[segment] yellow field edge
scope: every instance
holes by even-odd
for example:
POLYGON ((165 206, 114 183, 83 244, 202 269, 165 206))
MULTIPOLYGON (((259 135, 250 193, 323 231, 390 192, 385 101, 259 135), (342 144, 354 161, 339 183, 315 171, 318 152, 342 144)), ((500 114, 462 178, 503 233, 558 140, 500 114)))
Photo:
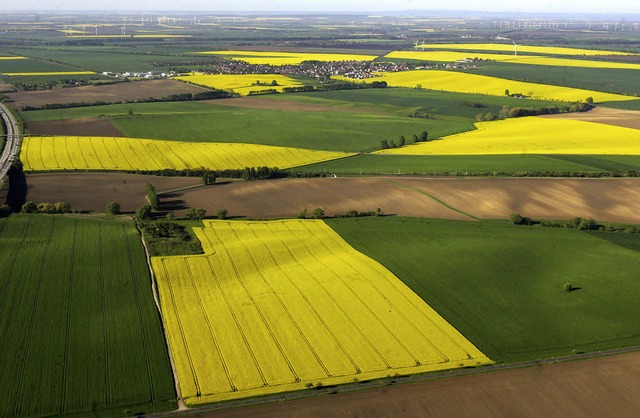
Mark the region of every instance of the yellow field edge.
POLYGON ((182 394, 186 405, 195 405, 396 376, 492 364, 487 357, 384 266, 357 251, 321 220, 281 220, 277 221, 204 221, 204 228, 193 228, 205 251, 204 255, 153 257, 151 261, 158 283, 162 315, 182 394))

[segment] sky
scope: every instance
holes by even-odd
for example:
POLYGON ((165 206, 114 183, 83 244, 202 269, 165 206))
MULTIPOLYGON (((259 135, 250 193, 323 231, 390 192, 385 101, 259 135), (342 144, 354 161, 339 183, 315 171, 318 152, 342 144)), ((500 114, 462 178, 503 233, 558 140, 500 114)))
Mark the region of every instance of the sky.
POLYGON ((238 11, 242 12, 259 11, 277 12, 282 11, 304 12, 313 11, 352 12, 359 11, 374 12, 414 10, 461 10, 505 12, 598 13, 640 13, 640 0, 535 0, 531 1, 505 0, 338 0, 163 0, 35 0, 4 0, 0 10, 10 11, 23 10, 147 10, 206 11, 210 12, 221 11, 238 11))

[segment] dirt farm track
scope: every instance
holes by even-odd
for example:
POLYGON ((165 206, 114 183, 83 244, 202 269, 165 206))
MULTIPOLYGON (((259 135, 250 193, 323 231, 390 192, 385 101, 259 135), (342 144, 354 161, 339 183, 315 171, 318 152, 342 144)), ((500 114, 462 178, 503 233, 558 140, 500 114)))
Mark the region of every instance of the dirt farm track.
MULTIPOLYGON (((485 178, 370 177, 366 178, 336 178, 288 179, 248 182, 236 182, 191 188, 160 195, 162 208, 174 211, 180 217, 188 207, 205 208, 210 215, 222 208, 227 209, 231 217, 278 218, 295 217, 304 207, 310 212, 319 206, 330 216, 351 210, 368 211, 381 208, 384 213, 406 216, 469 220, 477 218, 488 219, 506 219, 513 212, 539 219, 566 219, 578 216, 604 221, 632 223, 640 223, 640 179, 631 179, 485 178)), ((27 175, 27 199, 36 202, 66 200, 76 209, 102 212, 109 201, 116 201, 127 211, 132 211, 144 202, 146 183, 152 183, 160 193, 201 184, 199 178, 175 178, 97 173, 49 173, 27 175)))
POLYGON ((183 416, 194 418, 219 418, 260 417, 264 418, 375 417, 564 417, 636 417, 640 407, 640 351, 616 356, 493 372, 467 376, 405 384, 347 394, 339 394, 282 403, 223 411, 192 413, 183 416))

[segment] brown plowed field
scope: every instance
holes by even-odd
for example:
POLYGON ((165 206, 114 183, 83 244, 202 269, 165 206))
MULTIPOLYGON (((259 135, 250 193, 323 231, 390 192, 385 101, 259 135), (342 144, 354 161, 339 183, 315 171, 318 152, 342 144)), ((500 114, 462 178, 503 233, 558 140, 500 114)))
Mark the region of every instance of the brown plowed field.
POLYGON ((115 127, 109 119, 105 118, 82 118, 80 119, 74 119, 47 121, 26 122, 25 126, 25 130, 32 135, 50 135, 73 136, 99 136, 122 137, 125 135, 115 127))
MULTIPOLYGON (((479 178, 368 177, 364 178, 337 178, 287 179, 247 182, 234 182, 200 187, 160 195, 163 208, 182 216, 187 207, 204 208, 210 215, 222 208, 228 209, 230 215, 254 218, 278 218, 295 217, 304 207, 310 212, 319 206, 330 216, 351 210, 370 211, 381 208, 384 213, 406 216, 470 220, 474 217, 488 219, 506 219, 513 211, 537 219, 566 219, 578 216, 613 222, 640 223, 640 179, 479 178)), ((124 210, 133 211, 144 202, 146 183, 153 183, 159 192, 202 184, 200 178, 177 178, 101 173, 47 173, 27 175, 28 192, 27 199, 35 202, 64 200, 70 202, 74 208, 101 212, 109 201, 118 201, 124 210)))
POLYGON ((85 211, 104 212, 108 202, 116 202, 120 204, 122 212, 133 212, 139 207, 147 203, 145 196, 147 183, 153 184, 158 192, 201 184, 201 178, 168 177, 125 174, 91 173, 49 173, 45 174, 27 174, 27 192, 26 199, 36 203, 66 201, 70 203, 72 209, 85 211))
POLYGON ((14 101, 13 106, 19 108, 26 105, 35 107, 47 104, 57 104, 91 102, 123 102, 131 100, 138 100, 150 98, 162 98, 174 94, 203 92, 209 90, 204 88, 169 79, 127 82, 95 86, 84 86, 69 88, 50 90, 16 92, 5 94, 14 101))
POLYGON ((578 120, 590 122, 594 122, 629 128, 640 129, 640 111, 623 110, 599 107, 587 112, 570 113, 540 116, 542 117, 558 119, 565 119, 578 120))
POLYGON ((330 395, 309 399, 262 406, 223 411, 194 413, 187 415, 194 418, 238 417, 289 418, 333 417, 541 417, 636 417, 640 407, 640 352, 617 356, 494 372, 483 374, 406 384, 347 394, 330 395))
POLYGON ((446 206, 447 205, 478 218, 505 219, 514 211, 538 219, 565 219, 578 216, 604 221, 640 223, 640 179, 603 179, 491 178, 446 178, 372 177, 368 178, 338 178, 288 179, 254 182, 242 182, 204 187, 167 195, 165 201, 177 200, 185 202, 189 207, 205 208, 210 215, 220 208, 226 208, 231 216, 244 216, 254 218, 276 218, 296 216, 302 208, 307 208, 309 212, 316 207, 322 207, 328 216, 352 210, 365 211, 381 208, 384 213, 410 216, 455 219, 472 219, 446 206))

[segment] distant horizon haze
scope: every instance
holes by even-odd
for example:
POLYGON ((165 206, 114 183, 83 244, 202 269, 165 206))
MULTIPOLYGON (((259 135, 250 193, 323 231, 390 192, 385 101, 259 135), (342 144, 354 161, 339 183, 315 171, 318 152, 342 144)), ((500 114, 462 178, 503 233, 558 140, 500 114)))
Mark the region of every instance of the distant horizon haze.
POLYGON ((334 0, 307 0, 303 1, 283 0, 244 0, 211 2, 203 0, 183 0, 178 2, 171 0, 157 0, 151 3, 145 0, 106 0, 98 2, 88 2, 84 0, 18 0, 6 2, 0 9, 1 12, 28 11, 165 11, 236 12, 266 12, 270 13, 287 12, 360 12, 364 13, 416 11, 461 11, 499 13, 511 12, 516 13, 564 13, 587 14, 640 14, 640 3, 636 0, 612 0, 607 2, 592 0, 538 0, 534 2, 520 2, 497 0, 485 0, 481 2, 466 0, 352 0, 348 1, 334 0))

